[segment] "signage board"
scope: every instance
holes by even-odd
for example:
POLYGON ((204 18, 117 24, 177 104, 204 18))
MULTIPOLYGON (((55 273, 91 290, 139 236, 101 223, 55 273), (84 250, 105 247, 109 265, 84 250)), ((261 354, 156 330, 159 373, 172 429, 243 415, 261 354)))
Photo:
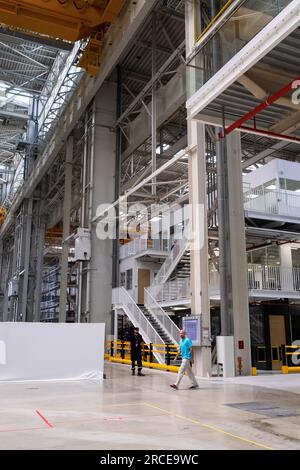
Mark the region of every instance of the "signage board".
POLYGON ((186 332, 186 336, 192 340, 193 344, 193 346, 201 346, 202 344, 201 331, 201 317, 202 316, 198 315, 196 316, 192 316, 184 317, 183 320, 183 328, 186 332))

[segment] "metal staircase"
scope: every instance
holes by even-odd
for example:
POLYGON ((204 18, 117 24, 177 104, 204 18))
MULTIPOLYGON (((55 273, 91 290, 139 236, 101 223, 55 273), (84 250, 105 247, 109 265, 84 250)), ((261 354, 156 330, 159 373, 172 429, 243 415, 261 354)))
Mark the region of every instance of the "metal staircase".
POLYGON ((190 260, 190 250, 186 249, 184 253, 170 277, 170 281, 172 281, 178 279, 186 279, 190 278, 191 269, 190 260))
POLYGON ((163 301, 165 293, 170 298, 169 288, 173 289, 173 285, 176 291, 172 294, 175 299, 176 297, 176 292, 181 293, 179 292, 182 288, 186 293, 190 277, 191 268, 189 242, 184 238, 176 241, 174 246, 158 272, 152 284, 148 290, 155 301, 163 301))
POLYGON ((159 322, 151 312, 152 311, 148 310, 145 306, 140 306, 140 308, 144 314, 144 315, 151 324, 162 339, 165 344, 173 344, 171 337, 170 337, 162 327, 159 322))
MULTIPOLYGON (((128 317, 132 324, 136 327, 138 327, 143 338, 147 343, 158 344, 168 344, 172 343, 172 338, 161 324, 154 314, 145 307, 138 306, 127 291, 122 287, 120 288, 113 289, 113 297, 112 301, 114 309, 123 311, 128 317)), ((159 363, 164 364, 165 362, 165 355, 154 351, 154 356, 159 363)))
MULTIPOLYGON (((145 289, 144 302, 144 306, 138 306, 127 291, 123 288, 113 289, 113 303, 115 309, 122 309, 134 326, 139 327, 141 334, 146 342, 156 344, 174 344, 179 347, 179 328, 171 319, 167 313, 161 308, 156 299, 157 295, 171 275, 176 279, 187 279, 190 275, 190 256, 188 243, 186 239, 182 238, 175 243, 168 257, 162 265, 150 289, 145 289)), ((159 363, 165 363, 165 356, 156 352, 154 354, 159 363)))
POLYGON ((188 243, 184 236, 181 240, 177 240, 169 255, 164 262, 161 267, 156 276, 151 287, 160 286, 166 282, 170 277, 181 260, 185 253, 188 249, 188 243))

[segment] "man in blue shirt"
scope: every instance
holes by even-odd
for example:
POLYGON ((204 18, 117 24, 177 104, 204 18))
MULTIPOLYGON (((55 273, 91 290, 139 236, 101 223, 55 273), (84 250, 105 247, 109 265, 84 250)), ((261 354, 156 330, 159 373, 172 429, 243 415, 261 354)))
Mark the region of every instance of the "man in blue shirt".
POLYGON ((175 358, 175 361, 181 351, 182 361, 181 366, 179 370, 176 384, 169 385, 174 389, 178 390, 179 385, 183 377, 185 372, 186 372, 192 384, 190 389, 194 389, 198 388, 198 384, 194 374, 192 370, 193 359, 193 355, 192 342, 189 338, 186 337, 186 333, 183 329, 180 332, 180 348, 175 358))

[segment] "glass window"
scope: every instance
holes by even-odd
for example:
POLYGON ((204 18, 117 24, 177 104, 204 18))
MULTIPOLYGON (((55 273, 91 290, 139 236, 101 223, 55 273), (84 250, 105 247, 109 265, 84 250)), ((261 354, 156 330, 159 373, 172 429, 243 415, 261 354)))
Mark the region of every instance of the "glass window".
POLYGON ((292 248, 291 252, 292 254, 292 263, 293 267, 300 267, 300 248, 296 249, 292 248))
MULTIPOLYGON (((189 98, 218 71, 224 66, 254 38, 274 18, 292 1, 290 0, 245 0, 241 4, 230 18, 222 24, 212 36, 199 47, 197 52, 189 61, 187 69, 187 94, 189 98)), ((200 34, 196 41, 200 41, 200 34)))
POLYGON ((125 272, 121 272, 120 277, 120 285, 121 287, 125 287, 126 279, 126 274, 125 272))
POLYGON ((248 253, 248 263, 253 264, 259 265, 276 266, 280 265, 280 253, 279 246, 277 245, 271 245, 271 246, 253 251, 248 253))
POLYGON ((256 313, 252 314, 251 312, 250 317, 250 324, 251 340, 252 344, 263 344, 265 343, 264 324, 263 319, 263 315, 260 313, 256 313))
POLYGON ((274 180, 271 180, 267 182, 262 185, 262 189, 266 190, 273 191, 277 189, 277 183, 276 179, 272 179, 274 180))
POLYGON ((300 181, 283 178, 280 178, 280 188, 286 190, 299 192, 300 195, 300 181))
POLYGON ((132 269, 126 271, 126 290, 130 290, 132 289, 132 285, 133 271, 132 269))
POLYGON ((245 202, 249 202, 250 204, 254 199, 254 205, 255 203, 255 199, 262 197, 269 193, 274 193, 278 188, 276 179, 273 179, 261 185, 254 187, 247 188, 247 182, 244 186, 245 191, 244 194, 245 202))

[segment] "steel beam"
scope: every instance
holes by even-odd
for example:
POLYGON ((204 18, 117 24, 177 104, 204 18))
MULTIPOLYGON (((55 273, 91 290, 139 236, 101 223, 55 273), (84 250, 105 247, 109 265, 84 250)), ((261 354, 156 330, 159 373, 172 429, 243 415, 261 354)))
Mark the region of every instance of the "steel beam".
POLYGON ((10 111, 0 108, 0 116, 14 119, 24 121, 28 121, 30 118, 31 117, 27 114, 23 114, 10 111))
POLYGON ((59 313, 59 322, 66 322, 67 314, 66 310, 67 298, 68 272, 68 267, 69 245, 67 240, 70 235, 70 221, 72 201, 72 174, 73 164, 72 166, 73 158, 73 138, 71 135, 67 141, 66 149, 65 170, 64 202, 63 207, 63 241, 61 258, 60 269, 60 290, 59 313))
POLYGON ((6 27, 1 25, 0 30, 0 35, 5 36, 5 40, 9 40, 13 37, 29 42, 33 42, 35 44, 39 44, 50 47, 54 49, 59 49, 69 51, 71 51, 73 44, 69 42, 57 39, 53 39, 48 37, 44 37, 37 35, 32 34, 27 34, 24 32, 17 31, 6 27))

